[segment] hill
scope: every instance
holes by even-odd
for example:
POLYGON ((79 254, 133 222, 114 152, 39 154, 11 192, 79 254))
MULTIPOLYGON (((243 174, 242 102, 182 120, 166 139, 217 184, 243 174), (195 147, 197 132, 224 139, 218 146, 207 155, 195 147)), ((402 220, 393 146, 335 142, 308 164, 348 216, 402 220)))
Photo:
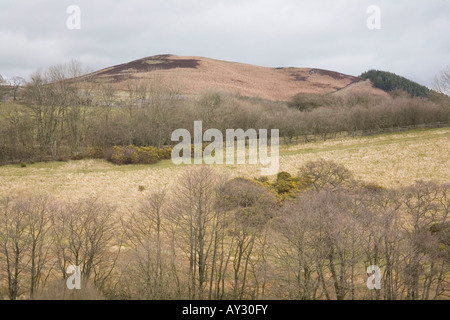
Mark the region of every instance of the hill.
POLYGON ((209 90, 213 90, 277 101, 287 101, 299 93, 317 93, 368 92, 373 95, 387 95, 384 91, 373 87, 371 83, 362 78, 322 69, 285 67, 273 68, 252 65, 241 63, 224 61, 201 57, 186 57, 167 54, 143 58, 126 63, 106 68, 87 75, 96 82, 110 81, 114 83, 117 88, 125 90, 127 86, 127 82, 132 79, 138 79, 149 80, 157 76, 159 81, 177 85, 178 90, 183 94, 199 94, 209 90))

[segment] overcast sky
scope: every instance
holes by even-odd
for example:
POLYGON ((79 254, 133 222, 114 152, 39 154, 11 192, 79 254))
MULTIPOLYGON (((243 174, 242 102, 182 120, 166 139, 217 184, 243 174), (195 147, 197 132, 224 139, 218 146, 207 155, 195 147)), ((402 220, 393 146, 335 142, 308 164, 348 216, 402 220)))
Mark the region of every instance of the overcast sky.
POLYGON ((431 87, 434 76, 450 63, 450 0, 397 0, 393 1, 363 0, 132 0, 0 0, 0 72, 4 77, 21 76, 26 78, 37 69, 68 62, 73 58, 94 70, 153 55, 168 53, 187 56, 200 56, 272 67, 312 67, 332 70, 357 76, 368 69, 379 69, 393 72, 431 87), (370 30, 367 26, 367 9, 371 4, 380 7, 381 29, 370 30), (66 22, 70 16, 66 9, 71 5, 77 5, 81 12, 81 29, 69 30, 66 22))

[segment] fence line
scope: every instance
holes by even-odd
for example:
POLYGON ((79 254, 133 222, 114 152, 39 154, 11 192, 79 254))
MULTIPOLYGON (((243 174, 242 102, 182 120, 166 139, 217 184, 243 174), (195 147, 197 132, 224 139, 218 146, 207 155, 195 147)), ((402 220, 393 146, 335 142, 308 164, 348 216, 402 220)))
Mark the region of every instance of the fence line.
POLYGON ((386 128, 369 129, 352 131, 329 132, 317 133, 309 133, 298 136, 294 139, 290 139, 290 143, 286 137, 279 137, 284 139, 285 144, 306 143, 311 142, 315 142, 319 140, 323 140, 323 141, 332 139, 350 137, 364 136, 368 136, 387 133, 397 133, 417 129, 426 129, 439 128, 450 127, 450 121, 443 121, 445 122, 427 123, 415 125, 401 126, 386 128))

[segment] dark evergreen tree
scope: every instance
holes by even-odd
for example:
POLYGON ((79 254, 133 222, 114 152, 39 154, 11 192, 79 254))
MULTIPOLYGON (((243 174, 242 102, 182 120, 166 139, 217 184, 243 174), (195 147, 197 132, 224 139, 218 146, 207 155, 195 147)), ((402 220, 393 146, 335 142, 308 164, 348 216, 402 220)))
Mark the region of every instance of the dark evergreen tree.
POLYGON ((406 92, 412 96, 424 97, 428 97, 430 91, 427 87, 423 86, 404 77, 389 72, 376 70, 370 70, 363 73, 359 76, 362 78, 371 80, 375 87, 387 91, 402 90, 406 92))

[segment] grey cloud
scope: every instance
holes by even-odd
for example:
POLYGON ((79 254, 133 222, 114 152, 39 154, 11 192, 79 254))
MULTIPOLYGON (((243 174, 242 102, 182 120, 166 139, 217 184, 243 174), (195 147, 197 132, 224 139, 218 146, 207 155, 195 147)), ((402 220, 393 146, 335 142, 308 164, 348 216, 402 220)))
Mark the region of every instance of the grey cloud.
POLYGON ((273 67, 279 66, 319 67, 356 75, 370 68, 392 71, 429 86, 437 73, 449 63, 450 0, 415 1, 323 0, 319 1, 277 0, 134 0, 130 1, 44 0, 29 1, 21 0, 2 0, 0 7, 0 74, 8 76, 20 75, 26 77, 34 70, 76 59, 93 69, 97 69, 151 55, 163 53, 204 56, 273 67), (73 3, 81 8, 82 30, 68 30, 65 25, 67 17, 66 8, 73 3), (382 30, 368 30, 366 26, 367 7, 373 3, 381 7, 382 30))

